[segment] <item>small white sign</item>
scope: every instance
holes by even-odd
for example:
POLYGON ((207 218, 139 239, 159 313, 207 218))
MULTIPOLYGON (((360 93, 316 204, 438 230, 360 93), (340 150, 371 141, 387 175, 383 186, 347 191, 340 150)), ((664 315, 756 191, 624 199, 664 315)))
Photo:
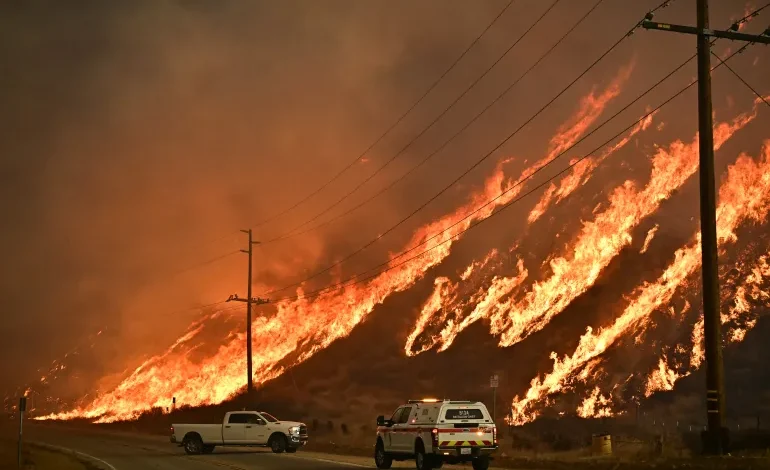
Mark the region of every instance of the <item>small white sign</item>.
POLYGON ((497 388, 499 384, 499 379, 498 375, 492 375, 490 379, 490 387, 493 388, 497 388))

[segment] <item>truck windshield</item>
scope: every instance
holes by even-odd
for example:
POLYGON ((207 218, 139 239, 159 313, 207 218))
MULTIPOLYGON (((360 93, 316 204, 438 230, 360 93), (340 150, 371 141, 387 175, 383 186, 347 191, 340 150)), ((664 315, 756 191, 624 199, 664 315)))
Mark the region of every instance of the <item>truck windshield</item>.
POLYGON ((260 413, 264 418, 266 421, 271 422, 276 422, 279 420, 268 413, 264 412, 260 412, 260 413))

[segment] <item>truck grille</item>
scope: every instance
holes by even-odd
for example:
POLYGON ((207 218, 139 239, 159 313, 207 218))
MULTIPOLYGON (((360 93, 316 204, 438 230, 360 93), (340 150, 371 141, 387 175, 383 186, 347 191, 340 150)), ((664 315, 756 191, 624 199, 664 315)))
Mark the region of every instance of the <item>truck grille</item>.
POLYGON ((306 436, 307 434, 307 426, 302 425, 302 426, 299 427, 299 434, 302 436, 306 436))

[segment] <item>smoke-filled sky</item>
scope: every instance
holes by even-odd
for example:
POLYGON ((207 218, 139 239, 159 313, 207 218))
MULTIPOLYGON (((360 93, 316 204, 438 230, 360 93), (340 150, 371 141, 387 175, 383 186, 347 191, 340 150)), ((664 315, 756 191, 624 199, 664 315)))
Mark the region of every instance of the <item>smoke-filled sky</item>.
MULTIPOLYGON (((197 312, 184 309, 222 300, 234 292, 245 295, 246 258, 239 253, 205 265, 199 264, 245 247, 245 235, 238 233, 301 199, 354 159, 407 109, 499 12, 508 0, 397 2, 317 1, 247 2, 202 0, 105 2, 4 2, 0 18, 0 253, 5 268, 0 273, 0 369, 4 387, 34 378, 38 369, 103 329, 111 344, 93 368, 117 373, 141 356, 162 349, 190 324, 197 312)), ((399 186, 344 220, 307 235, 255 248, 255 293, 298 280, 348 253, 398 221, 490 149, 588 65, 658 1, 606 0, 587 23, 462 137, 399 186)), ((400 149, 502 53, 551 3, 540 0, 516 0, 508 12, 442 83, 395 131, 333 185, 287 216, 255 228, 255 239, 270 239, 306 220, 342 195, 400 149)), ((634 97, 694 52, 694 39, 660 32, 640 31, 498 153, 523 160, 541 157, 554 126, 573 113, 576 101, 598 84, 605 85, 622 65, 636 64, 625 92, 634 97)), ((386 184, 431 152, 501 91, 594 4, 594 0, 563 1, 452 112, 374 180, 340 207, 348 208, 386 184)), ((470 188, 481 181, 498 159, 492 159, 374 248, 330 275, 348 275, 383 260, 388 250, 399 250, 416 226, 458 205, 470 188)), ((723 71, 713 78, 716 114, 753 99, 750 92, 723 71)), ((770 57, 759 47, 736 59, 735 66, 751 84, 765 85, 770 57)), ((691 93, 677 112, 666 115, 668 137, 693 135, 696 97, 691 93)), ((726 28, 746 11, 745 1, 715 1, 711 13, 713 27, 726 28)), ((657 17, 672 22, 694 23, 694 0, 679 0, 657 17)), ((692 66, 650 98, 667 95, 695 76, 692 66)), ((477 230, 477 244, 516 219, 515 210, 505 222, 477 230)), ((595 140, 599 142, 623 127, 620 123, 595 140)), ((741 139, 757 142, 749 131, 741 139)))

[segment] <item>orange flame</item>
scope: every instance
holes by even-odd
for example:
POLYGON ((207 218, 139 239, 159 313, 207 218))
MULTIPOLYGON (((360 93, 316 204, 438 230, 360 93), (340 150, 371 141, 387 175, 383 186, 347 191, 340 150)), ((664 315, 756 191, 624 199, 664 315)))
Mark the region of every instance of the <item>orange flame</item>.
POLYGON ((607 158, 614 153, 627 145, 635 135, 642 131, 647 130, 652 123, 655 112, 646 117, 630 130, 628 134, 615 144, 608 148, 596 158, 589 157, 582 160, 576 164, 574 159, 569 163, 574 165, 571 170, 570 174, 562 178, 558 187, 552 183, 547 189, 539 201, 531 211, 528 217, 529 223, 533 223, 542 216, 552 203, 559 203, 567 197, 580 186, 588 182, 593 171, 597 167, 607 158))
POLYGON ((683 376, 674 371, 668 364, 664 358, 659 359, 658 367, 649 377, 645 386, 645 396, 648 397, 658 391, 666 391, 673 390, 675 384, 677 380, 683 377, 683 376))
MULTIPOLYGON (((424 345, 417 351, 412 350, 415 341, 427 325, 446 320, 448 313, 442 308, 440 321, 429 321, 429 317, 439 311, 431 311, 427 302, 421 313, 413 330, 408 337, 405 349, 407 356, 418 354, 427 350, 439 343, 443 343, 440 352, 449 347, 458 333, 479 319, 489 317, 487 309, 496 306, 498 298, 493 296, 495 292, 509 291, 522 283, 527 274, 520 261, 517 274, 509 278, 504 277, 494 279, 492 285, 482 298, 482 293, 475 294, 462 305, 451 309, 454 317, 440 333, 427 339, 424 345), (462 312, 465 306, 478 301, 478 305, 468 318, 460 322, 456 319, 462 312)), ((594 90, 580 102, 580 107, 577 113, 565 123, 561 125, 556 135, 551 139, 547 155, 525 170, 515 182, 507 184, 512 189, 506 196, 506 202, 512 200, 520 193, 524 186, 521 184, 537 170, 572 146, 599 117, 611 100, 619 95, 621 87, 628 79, 633 69, 633 63, 621 69, 608 87, 601 94, 596 95, 594 90)), ((602 159, 627 143, 633 134, 648 126, 651 121, 651 116, 627 137, 603 154, 602 159)), ((567 188, 566 182, 563 186, 566 192, 567 188)), ((453 291, 456 287, 446 288, 453 291)), ((567 196, 567 192, 559 195, 567 196)), ((487 255, 487 261, 491 255, 487 255)))
MULTIPOLYGON (((660 147, 652 162, 652 174, 646 187, 639 192, 630 180, 618 188, 610 196, 609 206, 595 217, 594 221, 585 223, 572 249, 572 256, 555 258, 550 261, 552 276, 535 284, 520 302, 510 308, 502 322, 500 346, 511 346, 544 327, 578 296, 586 291, 598 278, 601 272, 618 253, 624 247, 631 243, 631 232, 643 218, 651 214, 696 171, 698 163, 698 135, 688 145, 676 140, 666 151, 660 147)), ((741 114, 731 122, 717 124, 714 129, 715 148, 719 148, 733 135, 756 117, 756 105, 752 114, 741 114)))
MULTIPOLYGON (((423 276, 427 270, 444 260, 461 233, 476 221, 488 217, 496 208, 513 200, 524 186, 518 184, 550 160, 545 158, 530 166, 515 182, 506 178, 502 169, 510 160, 500 161, 493 174, 487 178, 482 189, 471 195, 469 202, 447 215, 418 229, 410 240, 409 248, 431 238, 430 246, 438 246, 411 261, 399 265, 399 260, 391 260, 391 269, 360 285, 350 284, 333 291, 327 291, 311 300, 302 298, 277 304, 275 316, 258 318, 253 324, 253 335, 260 340, 253 345, 254 361, 254 379, 256 383, 268 381, 282 374, 287 368, 306 360, 335 340, 345 337, 380 303, 392 294, 409 288, 423 276), (486 203, 505 191, 509 191, 491 204, 486 203), (471 218, 465 215, 477 211, 471 218)), ((237 393, 244 385, 245 358, 243 352, 244 334, 233 332, 215 355, 196 363, 173 347, 163 354, 148 360, 127 377, 116 389, 100 396, 89 404, 71 411, 44 417, 55 419, 68 419, 77 417, 96 418, 101 422, 130 419, 151 408, 167 405, 171 397, 176 397, 178 403, 194 406, 219 403, 237 393)), ((573 124, 554 138, 550 155, 557 155, 570 145, 600 114, 608 100, 599 98, 585 100, 573 124)), ((199 333, 191 330, 179 343, 188 343, 199 333)), ((621 71, 622 76, 630 75, 630 65, 621 71)))
MULTIPOLYGON (((522 424, 537 418, 536 406, 544 401, 548 395, 562 391, 570 387, 572 378, 579 369, 605 352, 622 336, 642 328, 651 313, 657 308, 670 301, 675 291, 701 264, 699 233, 690 245, 677 250, 674 260, 656 282, 645 284, 620 316, 610 326, 599 329, 595 334, 590 326, 580 340, 578 346, 573 354, 560 359, 553 353, 554 364, 552 372, 532 380, 530 387, 523 398, 517 397, 513 400, 510 421, 514 424, 522 424)), ((720 202, 717 212, 717 222, 718 238, 720 243, 734 242, 736 238, 734 231, 742 222, 749 220, 760 222, 765 220, 769 208, 770 188, 770 139, 765 144, 761 163, 757 163, 743 153, 729 169, 727 179, 720 189, 720 202)))
MULTIPOLYGON (((560 257, 549 260, 552 276, 535 284, 518 303, 511 293, 522 284, 521 274, 511 278, 497 278, 486 294, 482 297, 473 313, 473 319, 490 318, 491 333, 501 335, 499 346, 511 346, 544 327, 559 313, 596 281, 603 270, 622 248, 631 243, 631 232, 644 218, 655 212, 663 201, 684 184, 698 168, 698 134, 688 145, 676 140, 667 149, 659 148, 652 160, 652 172, 650 180, 643 190, 638 191, 630 180, 617 188, 610 197, 609 206, 603 211, 595 215, 594 221, 586 223, 573 245, 571 258, 560 257)), ((719 148, 738 131, 755 119, 758 111, 756 103, 752 112, 739 115, 730 122, 717 124, 714 129, 715 150, 719 148)), ((471 321, 455 322, 433 341, 442 341, 441 351, 445 350, 471 321)), ((646 120, 642 128, 648 127, 652 121, 646 120)))
MULTIPOLYGON (((733 300, 733 304, 728 313, 721 316, 721 324, 730 326, 724 336, 728 344, 742 342, 747 334, 756 324, 757 318, 751 307, 754 302, 767 302, 770 298, 770 293, 762 289, 762 285, 770 278, 770 254, 765 254, 759 258, 749 274, 737 289, 733 300)), ((653 377, 660 372, 653 372, 648 379, 648 395, 659 390, 671 390, 677 380, 687 376, 700 367, 704 361, 704 322, 703 315, 700 316, 693 328, 692 337, 692 350, 690 356, 689 370, 679 373, 668 370, 668 380, 664 386, 653 377)), ((661 363, 665 363, 665 359, 661 358, 661 363)))
POLYGON ((639 254, 644 254, 647 250, 656 233, 659 228, 659 224, 657 224, 649 230, 644 241, 643 246, 640 251, 639 254))
POLYGON ((611 409, 611 404, 610 399, 602 395, 599 387, 595 387, 589 396, 585 398, 577 410, 577 415, 583 418, 600 417, 610 417, 614 414, 611 409))

